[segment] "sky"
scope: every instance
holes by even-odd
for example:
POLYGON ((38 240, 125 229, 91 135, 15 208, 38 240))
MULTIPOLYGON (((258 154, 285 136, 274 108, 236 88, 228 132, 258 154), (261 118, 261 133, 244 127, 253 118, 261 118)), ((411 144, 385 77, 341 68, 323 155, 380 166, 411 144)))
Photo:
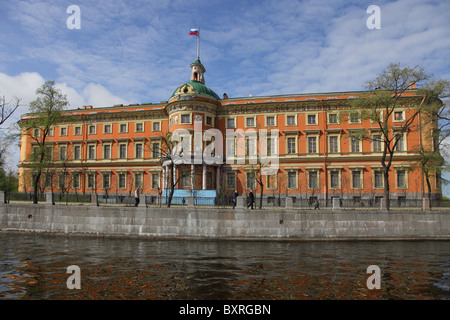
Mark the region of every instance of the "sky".
MULTIPOLYGON (((28 103, 36 98, 35 90, 48 80, 53 80, 61 91, 66 94, 72 110, 88 104, 97 107, 125 104, 167 101, 176 88, 190 79, 190 64, 197 59, 197 37, 188 34, 191 28, 200 27, 200 59, 206 69, 206 84, 220 96, 226 92, 229 98, 238 97, 364 90, 366 81, 375 79, 390 63, 399 63, 403 66, 421 66, 436 78, 450 80, 450 1, 402 0, 393 1, 247 0, 132 0, 45 0, 0 0, 0 95, 11 101, 15 96, 21 99, 21 105, 9 122, 17 121, 28 109, 28 103), (379 7, 379 19, 374 20, 373 11, 366 12, 371 4, 379 7), (67 9, 73 4, 80 9, 79 19, 73 20, 75 12, 67 9), (368 21, 379 21, 379 29, 368 28, 368 21), (79 21, 79 29, 68 28, 68 22, 79 21)), ((12 163, 18 161, 17 154, 12 153, 12 163)))

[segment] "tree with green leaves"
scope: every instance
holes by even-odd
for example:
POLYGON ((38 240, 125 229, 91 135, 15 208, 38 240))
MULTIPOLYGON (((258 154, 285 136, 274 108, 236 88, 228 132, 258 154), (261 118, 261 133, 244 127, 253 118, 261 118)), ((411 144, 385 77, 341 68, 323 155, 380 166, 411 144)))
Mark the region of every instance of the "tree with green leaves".
POLYGON ((429 143, 421 143, 415 147, 414 151, 418 154, 419 160, 413 163, 412 166, 421 170, 424 175, 427 188, 427 197, 431 200, 432 187, 431 180, 434 177, 440 180, 440 175, 442 171, 447 169, 446 162, 444 156, 448 156, 448 146, 446 143, 450 135, 450 101, 447 99, 450 95, 450 82, 441 80, 431 81, 421 89, 429 91, 429 95, 427 103, 422 114, 421 128, 419 129, 423 132, 424 140, 429 143))
MULTIPOLYGON (((384 196, 387 211, 390 207, 389 198, 390 191, 389 175, 394 157, 400 146, 403 137, 406 132, 420 129, 418 118, 421 113, 426 112, 427 108, 438 97, 440 88, 437 81, 432 81, 430 75, 425 72, 421 66, 409 67, 402 67, 398 64, 391 64, 373 80, 367 82, 368 94, 353 100, 350 104, 349 113, 358 113, 362 119, 370 119, 378 129, 380 133, 376 138, 381 145, 381 162, 384 186, 384 196), (398 116, 404 116, 402 121, 392 122, 398 116), (405 113, 399 112, 406 109, 405 113)), ((374 140, 368 131, 362 130, 354 134, 360 139, 374 140)))
POLYGON ((42 174, 49 165, 53 163, 52 150, 53 146, 46 143, 51 131, 55 125, 61 122, 62 112, 68 104, 66 96, 62 94, 60 90, 56 89, 54 81, 47 81, 41 87, 37 89, 36 93, 38 97, 30 103, 29 108, 30 114, 22 118, 19 124, 22 133, 29 136, 33 140, 32 144, 33 150, 30 161, 30 165, 33 175, 33 203, 38 204, 38 191, 42 174))

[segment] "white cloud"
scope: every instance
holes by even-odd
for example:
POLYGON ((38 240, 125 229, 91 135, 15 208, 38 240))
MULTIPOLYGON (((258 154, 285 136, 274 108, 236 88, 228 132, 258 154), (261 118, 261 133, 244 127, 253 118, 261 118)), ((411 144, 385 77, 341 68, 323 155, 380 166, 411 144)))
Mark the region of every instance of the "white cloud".
POLYGON ((112 106, 118 104, 130 104, 130 102, 115 95, 111 93, 105 88, 101 85, 92 83, 89 83, 83 91, 83 95, 86 100, 88 105, 91 105, 95 107, 108 106, 112 106))

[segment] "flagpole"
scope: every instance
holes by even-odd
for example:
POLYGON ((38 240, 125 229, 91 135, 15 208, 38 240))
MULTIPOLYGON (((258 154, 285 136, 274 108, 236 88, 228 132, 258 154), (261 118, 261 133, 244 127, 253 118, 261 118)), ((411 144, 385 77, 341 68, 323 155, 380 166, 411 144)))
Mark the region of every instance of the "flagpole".
POLYGON ((199 49, 200 51, 199 47, 200 48, 199 42, 200 44, 199 38, 200 40, 200 27, 198 27, 198 38, 197 53, 197 58, 199 61, 199 49))

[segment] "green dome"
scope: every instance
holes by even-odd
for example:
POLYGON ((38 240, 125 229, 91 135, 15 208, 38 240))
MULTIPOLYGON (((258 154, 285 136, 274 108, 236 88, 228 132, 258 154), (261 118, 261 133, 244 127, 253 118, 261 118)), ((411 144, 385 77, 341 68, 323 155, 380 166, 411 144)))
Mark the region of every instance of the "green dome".
MULTIPOLYGON (((212 90, 206 86, 202 83, 198 81, 191 80, 186 83, 186 84, 191 86, 198 94, 206 95, 214 98, 215 99, 220 100, 219 96, 212 90)), ((180 88, 179 86, 173 93, 171 97, 172 98, 177 92, 180 88)), ((182 87, 185 85, 181 86, 182 87)))

